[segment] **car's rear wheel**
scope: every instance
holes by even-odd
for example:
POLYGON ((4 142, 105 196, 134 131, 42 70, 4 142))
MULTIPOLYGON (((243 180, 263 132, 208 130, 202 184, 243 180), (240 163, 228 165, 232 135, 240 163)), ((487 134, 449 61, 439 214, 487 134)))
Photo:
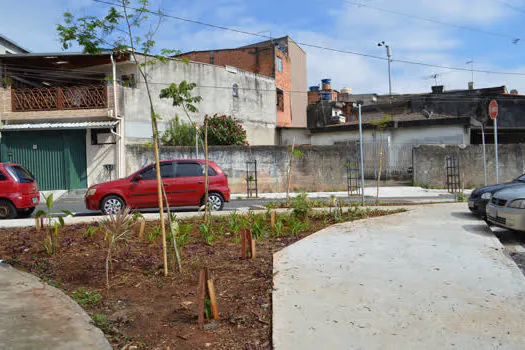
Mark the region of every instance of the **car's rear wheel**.
POLYGON ((224 199, 221 194, 214 192, 208 194, 208 202, 212 211, 219 211, 223 209, 224 203, 224 199))
POLYGON ((33 208, 19 209, 18 212, 18 217, 21 217, 26 218, 30 216, 35 210, 35 207, 31 207, 33 208))
POLYGON ((117 214, 121 211, 126 207, 126 205, 124 201, 121 197, 115 195, 111 195, 104 198, 101 203, 101 210, 104 214, 109 215, 113 215, 117 214))
POLYGON ((0 219, 13 219, 17 217, 17 211, 14 205, 8 200, 0 200, 0 219))

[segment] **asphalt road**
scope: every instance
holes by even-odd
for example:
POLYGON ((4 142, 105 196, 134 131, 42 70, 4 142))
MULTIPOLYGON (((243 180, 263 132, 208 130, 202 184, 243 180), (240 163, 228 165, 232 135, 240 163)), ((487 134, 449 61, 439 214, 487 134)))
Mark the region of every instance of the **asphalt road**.
MULTIPOLYGON (((85 216, 100 215, 100 212, 87 210, 84 203, 83 199, 79 198, 67 198, 65 199, 60 199, 55 202, 52 212, 57 215, 61 215, 63 210, 69 211, 75 214, 75 216, 85 216)), ((236 199, 224 204, 224 210, 237 210, 241 208, 249 208, 255 206, 261 206, 267 203, 284 201, 282 199, 236 199)), ((381 199, 381 203, 415 203, 423 201, 437 201, 441 202, 448 199, 442 197, 428 198, 404 197, 402 198, 391 198, 381 199)), ((172 212, 193 212, 198 211, 198 207, 176 207, 171 209, 172 212)), ((144 213, 153 213, 158 212, 158 209, 145 209, 140 211, 144 213)), ((44 203, 37 206, 35 213, 41 210, 46 210, 44 203)), ((371 197, 367 197, 366 200, 369 203, 375 203, 375 198, 371 197)), ((358 197, 352 197, 351 201, 359 201, 358 197)), ((350 200, 349 196, 341 198, 346 201, 350 200)), ((329 197, 324 198, 315 198, 324 200, 329 199, 329 197)))

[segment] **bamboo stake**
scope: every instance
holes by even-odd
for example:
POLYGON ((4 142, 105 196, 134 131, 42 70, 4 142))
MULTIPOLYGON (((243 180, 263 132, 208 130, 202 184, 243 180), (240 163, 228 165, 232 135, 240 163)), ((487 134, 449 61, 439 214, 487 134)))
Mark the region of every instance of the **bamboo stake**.
POLYGON ((276 218, 276 213, 275 211, 271 211, 270 216, 270 223, 272 228, 275 228, 276 218))
POLYGON ((139 233, 138 238, 139 236, 139 241, 141 241, 143 240, 145 228, 146 222, 145 218, 142 218, 141 223, 140 221, 139 233))
POLYGON ((215 292, 214 288, 214 284, 212 279, 208 279, 207 282, 208 293, 209 295, 211 306, 212 311, 213 319, 218 319, 219 317, 218 309, 217 304, 215 292))
POLYGON ((210 212, 209 214, 209 206, 208 199, 209 201, 208 194, 209 186, 208 167, 209 163, 208 156, 208 118, 209 117, 205 116, 204 123, 204 135, 205 133, 204 141, 205 163, 205 196, 204 200, 205 210, 204 221, 207 225, 208 224, 210 212))
POLYGON ((35 223, 36 231, 39 232, 41 231, 40 218, 38 217, 36 218, 35 219, 35 223))
POLYGON ((247 236, 246 238, 247 232, 247 230, 246 229, 242 229, 241 232, 241 256, 242 260, 246 260, 247 256, 246 251, 247 247, 246 244, 247 236))

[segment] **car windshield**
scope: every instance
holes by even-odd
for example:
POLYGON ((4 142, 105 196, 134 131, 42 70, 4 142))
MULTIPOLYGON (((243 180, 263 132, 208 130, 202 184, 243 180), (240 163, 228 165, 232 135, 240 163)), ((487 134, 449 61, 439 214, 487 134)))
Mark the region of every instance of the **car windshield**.
POLYGON ((31 183, 35 181, 35 179, 32 173, 28 170, 21 166, 17 165, 13 165, 9 166, 5 166, 8 171, 18 182, 23 183, 31 183))
POLYGON ((525 174, 520 175, 517 179, 516 177, 515 181, 518 181, 525 182, 525 174))

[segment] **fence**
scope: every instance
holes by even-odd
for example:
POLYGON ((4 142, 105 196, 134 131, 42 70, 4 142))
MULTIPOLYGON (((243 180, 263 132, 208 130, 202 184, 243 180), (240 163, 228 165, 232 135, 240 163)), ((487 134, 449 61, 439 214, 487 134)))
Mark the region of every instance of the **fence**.
POLYGON ((108 107, 107 87, 103 85, 88 85, 84 86, 61 87, 53 88, 38 88, 22 89, 16 88, 12 89, 12 112, 38 111, 57 110, 88 109, 104 108, 108 107))

